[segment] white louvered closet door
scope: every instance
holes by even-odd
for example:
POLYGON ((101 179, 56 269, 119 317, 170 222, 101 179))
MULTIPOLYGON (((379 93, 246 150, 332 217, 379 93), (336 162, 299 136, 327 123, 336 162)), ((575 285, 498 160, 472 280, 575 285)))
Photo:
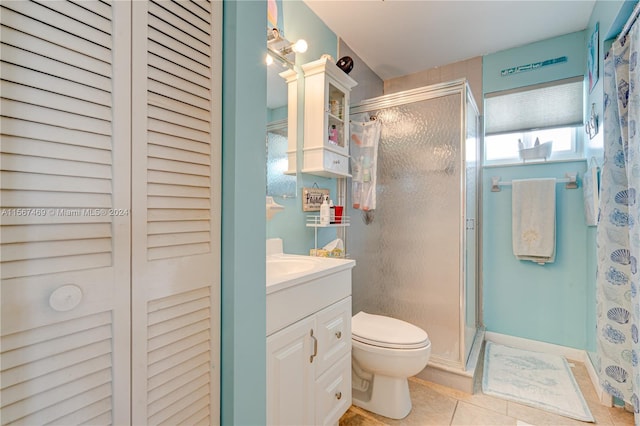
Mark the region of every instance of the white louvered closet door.
POLYGON ((1 177, 0 256, 2 262, 0 368, 0 424, 215 424, 219 422, 219 250, 220 156, 219 131, 221 2, 193 1, 20 1, 1 2, 1 177))
POLYGON ((128 424, 130 417, 130 214, 130 109, 129 65, 130 12, 127 3, 3 1, 0 6, 1 159, 0 230, 1 287, 0 422, 4 424, 128 424))
POLYGON ((219 156, 220 144, 214 128, 219 128, 219 104, 213 94, 220 93, 219 81, 212 77, 222 73, 211 51, 220 53, 219 26, 211 16, 220 16, 221 1, 157 1, 133 2, 133 71, 132 75, 133 137, 132 163, 133 213, 133 271, 132 304, 133 326, 133 420, 135 424, 214 424, 218 422, 219 380, 217 339, 219 331, 217 315, 219 284, 219 204, 220 168, 211 166, 219 156))

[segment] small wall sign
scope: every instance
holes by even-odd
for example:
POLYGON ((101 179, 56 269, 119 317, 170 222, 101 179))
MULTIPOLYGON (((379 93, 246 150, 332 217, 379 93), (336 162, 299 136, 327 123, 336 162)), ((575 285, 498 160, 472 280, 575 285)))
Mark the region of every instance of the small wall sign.
POLYGON ((523 72, 527 71, 531 71, 539 69, 543 67, 567 62, 567 57, 565 56, 556 58, 518 66, 509 68, 501 70, 501 76, 504 77, 523 72))
POLYGON ((314 187, 309 188, 302 188, 302 196, 303 212, 320 211, 320 207, 324 199, 324 197, 329 195, 329 189, 314 187))

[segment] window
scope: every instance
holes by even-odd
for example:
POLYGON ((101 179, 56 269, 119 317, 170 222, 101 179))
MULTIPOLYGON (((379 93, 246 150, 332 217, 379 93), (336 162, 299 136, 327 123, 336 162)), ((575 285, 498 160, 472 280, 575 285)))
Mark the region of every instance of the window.
MULTIPOLYGON (((516 90, 487 94, 485 100, 485 137, 484 142, 485 164, 497 164, 516 163, 522 161, 520 149, 533 148, 537 140, 541 144, 552 142, 551 157, 545 157, 542 153, 534 158, 529 157, 526 161, 538 161, 579 158, 582 151, 583 91, 583 81, 582 76, 547 84, 527 87, 516 90)), ((530 150, 525 154, 532 154, 530 150)))

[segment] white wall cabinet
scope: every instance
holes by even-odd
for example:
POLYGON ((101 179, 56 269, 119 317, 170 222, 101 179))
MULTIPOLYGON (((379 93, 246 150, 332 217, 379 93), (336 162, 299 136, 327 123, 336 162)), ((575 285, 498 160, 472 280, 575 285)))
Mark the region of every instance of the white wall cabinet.
POLYGON ((342 177, 349 176, 349 113, 350 91, 358 83, 325 57, 321 59, 302 65, 305 78, 303 164, 302 172, 327 177, 342 177))
POLYGON ((317 312, 308 312, 308 316, 291 324, 267 337, 267 424, 290 425, 313 424, 317 425, 336 424, 341 416, 351 406, 351 297, 349 296, 327 306, 317 312))
POLYGON ((214 424, 219 422, 219 213, 220 181, 220 146, 217 126, 221 88, 215 71, 220 69, 221 6, 218 2, 136 1, 30 2, 2 2, 0 16, 3 46, 0 56, 2 129, 1 222, 1 353, 0 400, 3 424, 214 424))

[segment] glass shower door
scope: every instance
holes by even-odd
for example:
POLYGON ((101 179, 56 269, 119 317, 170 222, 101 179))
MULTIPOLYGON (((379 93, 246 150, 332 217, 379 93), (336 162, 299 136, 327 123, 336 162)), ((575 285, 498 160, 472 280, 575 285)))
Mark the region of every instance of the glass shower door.
POLYGON ((377 209, 362 220, 360 211, 351 210, 352 225, 349 231, 349 252, 357 263, 353 273, 354 314, 361 310, 402 319, 423 328, 429 335, 432 343, 432 362, 458 367, 465 364, 470 345, 465 338, 465 316, 475 325, 475 247, 467 253, 467 216, 476 210, 465 210, 465 205, 475 204, 475 167, 472 180, 467 178, 465 158, 469 156, 465 141, 470 135, 465 134, 464 110, 466 106, 466 93, 458 88, 458 92, 407 103, 385 104, 381 99, 379 108, 356 107, 351 120, 365 121, 374 116, 383 123, 378 155, 378 170, 377 209), (465 278, 465 268, 468 275, 473 268, 473 275, 465 278), (474 258, 473 263, 465 263, 468 257, 474 258), (467 187, 474 188, 470 195, 467 187), (465 291, 465 281, 470 288, 465 291))

